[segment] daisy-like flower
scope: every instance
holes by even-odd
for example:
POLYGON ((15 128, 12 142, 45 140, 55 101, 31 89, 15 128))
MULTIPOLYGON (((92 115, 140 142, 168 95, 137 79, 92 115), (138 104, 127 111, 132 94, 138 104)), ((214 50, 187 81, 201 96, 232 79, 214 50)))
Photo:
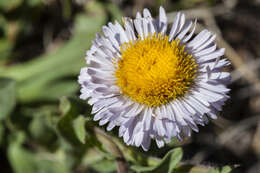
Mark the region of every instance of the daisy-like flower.
POLYGON ((82 86, 80 99, 88 99, 88 103, 93 106, 92 111, 95 121, 99 120, 100 126, 108 123, 107 130, 110 130, 116 126, 119 126, 119 136, 123 138, 124 142, 128 145, 142 146, 145 151, 149 149, 151 139, 155 139, 158 147, 162 147, 165 143, 169 143, 174 136, 181 140, 185 136, 191 136, 191 130, 198 132, 198 124, 204 126, 208 121, 208 117, 216 119, 217 111, 221 110, 224 103, 228 98, 227 94, 229 90, 225 85, 230 81, 230 74, 226 72, 221 72, 222 67, 229 65, 229 61, 220 58, 224 53, 224 48, 218 49, 214 41, 216 36, 211 34, 208 30, 203 30, 199 34, 194 36, 194 32, 196 25, 196 19, 194 22, 185 20, 185 15, 178 12, 170 28, 169 27, 164 7, 160 7, 158 19, 153 19, 148 9, 143 9, 143 16, 138 12, 135 19, 123 18, 124 27, 117 22, 102 27, 104 36, 97 34, 92 46, 87 53, 86 59, 87 67, 82 68, 79 78, 79 82, 82 86))

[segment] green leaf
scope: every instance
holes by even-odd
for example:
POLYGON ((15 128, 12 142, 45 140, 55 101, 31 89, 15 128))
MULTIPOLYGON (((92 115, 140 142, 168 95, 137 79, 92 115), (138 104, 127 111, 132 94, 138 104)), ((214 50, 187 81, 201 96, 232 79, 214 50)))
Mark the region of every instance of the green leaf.
POLYGON ((113 3, 110 3, 106 6, 109 12, 110 12, 112 17, 112 21, 115 20, 119 21, 117 22, 121 22, 121 20, 123 15, 122 11, 118 8, 118 6, 113 3))
POLYGON ((80 144, 80 143, 74 129, 73 122, 76 118, 77 119, 79 114, 77 108, 75 104, 65 97, 62 97, 60 101, 60 109, 62 113, 62 116, 59 121, 57 125, 57 128, 62 137, 71 144, 76 146, 80 144))
POLYGON ((38 93, 37 97, 39 97, 44 100, 44 99, 49 100, 55 100, 63 96, 69 96, 71 93, 71 95, 75 93, 79 90, 79 84, 74 80, 72 81, 64 81, 50 82, 49 85, 50 83, 48 90, 43 90, 42 92, 38 93))
POLYGON ((221 168, 221 171, 220 168, 216 168, 212 170, 208 171, 208 173, 230 173, 232 171, 232 167, 230 166, 225 166, 221 168))
POLYGON ((166 154, 162 160, 157 166, 153 167, 147 167, 137 166, 133 166, 130 168, 137 172, 152 173, 159 173, 163 172, 172 173, 173 171, 173 170, 180 161, 183 155, 182 149, 180 148, 175 148, 177 149, 173 149, 166 154))
POLYGON ((30 102, 41 99, 50 100, 56 99, 63 95, 68 96, 72 94, 77 90, 79 86, 76 80, 64 83, 63 78, 69 76, 75 76, 79 74, 80 68, 85 65, 85 51, 89 49, 91 45, 91 41, 95 38, 95 34, 101 30, 102 26, 105 22, 107 17, 105 13, 102 15, 91 15, 93 16, 82 14, 78 15, 75 19, 75 23, 74 34, 72 38, 67 42, 59 49, 57 51, 48 53, 48 54, 37 57, 30 61, 22 64, 19 64, 6 67, 0 68, 0 76, 4 76, 13 78, 17 81, 18 93, 18 97, 19 101, 24 102, 30 102))
MULTIPOLYGON (((85 7, 85 9, 90 15, 105 16, 107 15, 107 11, 105 9, 105 4, 101 2, 97 1, 88 1, 90 2, 86 3, 84 7, 85 7)), ((82 21, 83 26, 88 27, 84 21, 82 21)))
POLYGON ((232 170, 233 169, 229 166, 224 166, 221 171, 220 173, 230 173, 232 170))
POLYGON ((213 169, 207 172, 208 173, 220 173, 219 169, 213 169))
POLYGON ((35 6, 43 4, 43 0, 27 0, 27 4, 31 7, 35 7, 35 6))
POLYGON ((75 99, 64 97, 63 96, 60 100, 60 104, 59 108, 62 115, 58 121, 57 125, 57 129, 60 135, 68 142, 74 146, 82 146, 86 143, 87 139, 88 141, 87 145, 84 145, 85 146, 90 146, 94 144, 97 144, 97 140, 95 135, 93 133, 92 128, 92 124, 87 123, 87 119, 82 115, 79 114, 79 112, 85 111, 89 109, 89 107, 84 104, 79 99, 75 99))
POLYGON ((73 127, 76 135, 80 142, 84 144, 85 144, 86 137, 85 122, 85 118, 81 115, 75 119, 72 123, 73 123, 73 127))
POLYGON ((60 158, 58 154, 54 153, 54 154, 50 153, 36 152, 32 152, 26 149, 22 146, 24 135, 23 133, 18 133, 14 139, 11 143, 8 148, 8 159, 10 163, 14 173, 48 173, 60 173, 58 172, 66 173, 70 173, 69 169, 65 163, 65 158, 66 157, 60 158))
POLYGON ((9 160, 13 169, 14 172, 17 173, 25 173, 23 172, 30 173, 34 173, 36 172, 36 168, 35 161, 33 158, 33 156, 31 153, 27 152, 20 146, 16 144, 12 144, 9 148, 8 154, 9 156, 9 160))
POLYGON ((21 147, 21 138, 24 138, 24 134, 18 132, 16 141, 13 141, 9 147, 8 148, 8 159, 15 173, 25 173, 23 172, 30 173, 35 173, 37 168, 36 167, 34 158, 33 160, 33 155, 25 150, 21 147))
POLYGON ((0 146, 1 146, 4 136, 5 128, 4 130, 3 124, 0 123, 0 146))
MULTIPOLYGON (((63 116, 64 115, 65 115, 69 113, 70 110, 71 112, 72 108, 71 103, 69 99, 67 97, 63 97, 60 99, 60 103, 59 108, 63 116)), ((74 109, 73 111, 75 111, 74 109)))
POLYGON ((173 149, 172 153, 169 154, 171 154, 169 162, 169 166, 168 173, 171 173, 176 166, 181 160, 183 155, 182 149, 180 148, 178 148, 174 150, 173 149))
POLYGON ((49 147, 51 147, 55 144, 54 140, 57 138, 56 134, 54 130, 51 126, 52 125, 50 121, 50 115, 47 114, 43 112, 39 112, 38 115, 35 113, 32 120, 29 125, 29 131, 31 136, 36 140, 43 145, 44 144, 49 147))
POLYGON ((115 172, 117 170, 117 166, 115 161, 114 160, 110 160, 104 159, 92 164, 91 167, 97 171, 98 172, 104 173, 115 172))
POLYGON ((232 166, 225 166, 221 168, 216 168, 212 170, 208 171, 208 173, 230 173, 232 170, 232 166))
MULTIPOLYGON (((0 39, 0 53, 1 57, 0 55, 0 60, 7 58, 11 52, 12 48, 12 46, 10 42, 6 39, 0 39)), ((0 23, 1 25, 1 21, 0 23)))
POLYGON ((2 120, 6 118, 11 112, 15 106, 16 102, 15 91, 15 81, 11 79, 5 78, 0 78, 0 120, 2 120))
POLYGON ((144 171, 144 173, 148 172, 152 172, 154 168, 155 167, 145 167, 138 165, 135 165, 131 166, 131 169, 137 172, 138 173, 143 173, 144 171))
POLYGON ((0 3, 0 9, 2 9, 6 11, 12 10, 16 8, 22 4, 23 2, 23 0, 1 0, 0 3))
POLYGON ((213 170, 212 169, 211 167, 207 167, 202 165, 198 165, 186 164, 178 164, 174 170, 173 172, 176 173, 208 173, 209 170, 213 170))

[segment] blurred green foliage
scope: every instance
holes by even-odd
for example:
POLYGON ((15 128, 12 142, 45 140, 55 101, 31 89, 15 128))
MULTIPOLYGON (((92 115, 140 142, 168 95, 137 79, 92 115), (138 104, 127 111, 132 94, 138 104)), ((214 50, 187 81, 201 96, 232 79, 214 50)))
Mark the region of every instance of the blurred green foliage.
POLYGON ((1 83, 0 84, 0 103, 1 107, 0 112, 0 121, 4 119, 10 114, 14 107, 16 102, 15 89, 15 81, 11 79, 5 78, 0 78, 1 83))
POLYGON ((8 160, 7 163, 0 163, 2 172, 27 173, 46 173, 95 172, 117 172, 117 156, 112 153, 109 148, 117 146, 123 151, 130 172, 145 172, 149 173, 156 172, 183 172, 198 173, 202 172, 227 173, 231 171, 230 167, 225 167, 221 170, 205 167, 201 168, 194 165, 180 164, 183 153, 181 148, 172 149, 169 146, 169 151, 162 159, 145 154, 135 148, 127 147, 115 136, 116 132, 111 132, 109 140, 103 141, 93 128, 98 125, 91 120, 90 107, 76 97, 79 89, 76 78, 84 64, 85 51, 91 47, 91 41, 95 35, 108 20, 120 20, 122 16, 121 10, 114 3, 90 1, 83 4, 73 5, 73 1, 67 0, 62 1, 42 0, 0 0, 0 142, 1 160, 8 160), (61 43, 57 44, 55 49, 49 51, 44 45, 45 30, 37 25, 45 25, 50 18, 43 19, 49 15, 55 19, 52 25, 60 24, 60 28, 66 27, 70 31, 69 38, 62 39, 61 43), (25 45, 28 38, 33 43, 29 45, 29 50, 25 45), (34 48, 40 48, 39 53, 31 54, 38 51, 34 48), (52 10, 53 14, 48 14, 52 10))

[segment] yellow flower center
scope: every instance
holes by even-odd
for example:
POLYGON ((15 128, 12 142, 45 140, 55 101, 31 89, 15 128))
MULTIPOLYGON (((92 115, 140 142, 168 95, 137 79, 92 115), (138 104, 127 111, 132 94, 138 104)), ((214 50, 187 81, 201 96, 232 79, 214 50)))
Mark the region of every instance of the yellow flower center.
POLYGON ((180 44, 179 40, 168 41, 168 36, 163 36, 160 34, 153 34, 155 35, 150 35, 143 40, 139 39, 128 43, 125 43, 120 47, 122 55, 121 59, 118 61, 117 68, 115 75, 117 79, 117 84, 121 89, 124 94, 140 104, 145 104, 152 107, 155 106, 159 106, 167 103, 177 98, 183 97, 191 87, 196 76, 197 64, 194 58, 185 50, 185 46, 180 44))

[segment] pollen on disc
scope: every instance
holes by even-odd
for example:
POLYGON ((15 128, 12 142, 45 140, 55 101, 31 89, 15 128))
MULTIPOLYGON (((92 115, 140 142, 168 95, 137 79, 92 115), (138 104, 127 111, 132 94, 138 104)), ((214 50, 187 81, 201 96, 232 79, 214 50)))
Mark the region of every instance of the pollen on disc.
POLYGON ((197 64, 194 58, 185 50, 185 46, 181 45, 179 40, 168 41, 168 36, 164 36, 160 34, 148 35, 144 40, 140 39, 126 43, 121 46, 121 50, 122 54, 121 58, 117 63, 117 69, 115 73, 117 80, 117 84, 121 89, 124 95, 130 97, 133 101, 150 106, 159 106, 167 103, 177 98, 182 97, 186 94, 193 85, 197 70, 197 64))

